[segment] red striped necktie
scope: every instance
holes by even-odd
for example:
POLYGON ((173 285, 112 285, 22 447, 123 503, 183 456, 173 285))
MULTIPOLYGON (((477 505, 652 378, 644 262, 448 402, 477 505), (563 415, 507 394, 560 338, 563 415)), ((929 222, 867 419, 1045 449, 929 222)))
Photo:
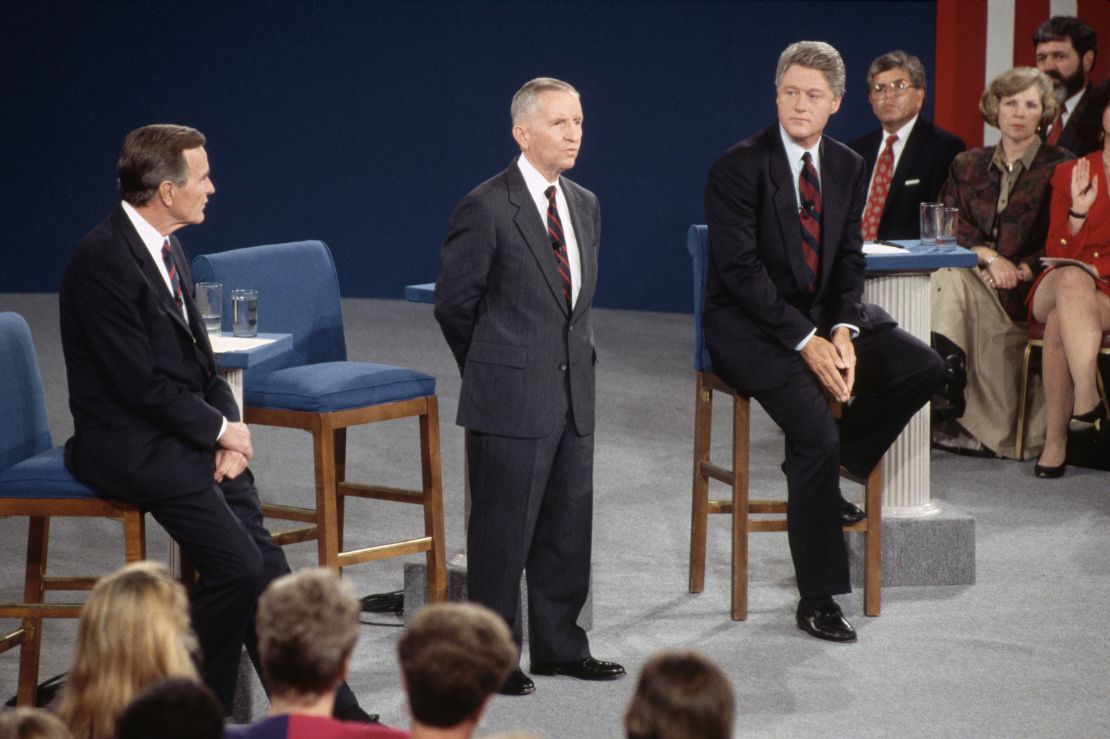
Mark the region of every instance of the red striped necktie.
POLYGON ((1066 103, 1062 104, 1057 116, 1046 139, 1046 143, 1053 145, 1057 144, 1061 136, 1063 127, 1063 117, 1067 112, 1066 103))
POLYGON ((807 270, 808 290, 813 293, 816 289, 821 238, 821 218, 822 208, 820 183, 809 151, 803 154, 804 165, 799 177, 799 192, 801 200, 801 207, 799 213, 801 228, 801 247, 803 259, 807 270))
POLYGON ((568 309, 571 309, 572 284, 563 227, 558 212, 556 201, 557 190, 555 186, 550 186, 544 191, 548 201, 547 218, 547 229, 557 262, 557 268, 563 284, 563 293, 568 309))

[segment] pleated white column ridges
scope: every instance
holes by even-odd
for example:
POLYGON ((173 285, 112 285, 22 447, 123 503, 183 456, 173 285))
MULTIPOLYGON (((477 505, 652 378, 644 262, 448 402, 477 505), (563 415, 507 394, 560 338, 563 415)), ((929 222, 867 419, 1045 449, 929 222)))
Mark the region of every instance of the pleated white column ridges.
MULTIPOLYGON (((911 420, 884 458, 883 515, 889 517, 918 517, 937 512, 937 506, 930 501, 930 425, 929 406, 925 405, 911 420)), ((930 314, 929 274, 896 274, 869 277, 865 282, 864 301, 884 307, 899 323, 902 328, 929 344, 930 314)))

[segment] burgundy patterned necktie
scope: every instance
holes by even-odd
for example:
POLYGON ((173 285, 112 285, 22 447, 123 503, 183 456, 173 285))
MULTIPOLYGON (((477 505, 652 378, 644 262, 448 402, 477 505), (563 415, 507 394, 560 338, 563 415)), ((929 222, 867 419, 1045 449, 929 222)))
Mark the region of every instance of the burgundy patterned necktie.
POLYGON ((170 246, 168 239, 165 239, 162 248, 162 258, 168 275, 172 293, 176 304, 180 307, 182 306, 182 295, 180 279, 177 273, 175 261, 170 246))
POLYGON ((894 163, 893 146, 898 139, 898 135, 892 134, 886 140, 886 144, 877 162, 870 194, 864 213, 862 234, 865 241, 874 241, 877 237, 878 228, 889 191, 894 163))
POLYGON ((547 229, 557 262, 557 268, 563 284, 563 293, 569 311, 571 307, 571 292, 572 286, 565 238, 562 224, 558 212, 556 201, 557 190, 555 186, 550 186, 544 191, 548 201, 547 218, 547 229))
POLYGON ((821 238, 821 215, 822 209, 820 183, 809 152, 805 152, 803 156, 804 165, 799 177, 799 191, 802 203, 799 213, 801 228, 801 246, 803 259, 807 270, 808 290, 813 293, 816 288, 821 238))

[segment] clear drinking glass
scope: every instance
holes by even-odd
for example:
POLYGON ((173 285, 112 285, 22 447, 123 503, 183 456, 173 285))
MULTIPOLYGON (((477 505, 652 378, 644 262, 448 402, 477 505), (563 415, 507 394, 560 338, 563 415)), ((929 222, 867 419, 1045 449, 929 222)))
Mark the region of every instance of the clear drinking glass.
POLYGON ((919 217, 920 233, 920 239, 923 246, 934 246, 936 242, 938 224, 937 215, 937 209, 942 208, 942 204, 933 202, 922 202, 919 207, 920 209, 919 217))
POLYGON ((202 317, 208 335, 218 335, 221 330, 222 304, 222 284, 213 282, 201 282, 195 284, 197 307, 202 317))
POLYGON ((253 337, 257 335, 258 317, 258 291, 254 289, 234 289, 232 293, 233 327, 233 335, 239 337, 253 337))
POLYGON ((936 248, 941 249, 949 249, 954 248, 957 244, 957 236, 959 219, 957 207, 943 207, 938 209, 938 228, 936 236, 936 248))

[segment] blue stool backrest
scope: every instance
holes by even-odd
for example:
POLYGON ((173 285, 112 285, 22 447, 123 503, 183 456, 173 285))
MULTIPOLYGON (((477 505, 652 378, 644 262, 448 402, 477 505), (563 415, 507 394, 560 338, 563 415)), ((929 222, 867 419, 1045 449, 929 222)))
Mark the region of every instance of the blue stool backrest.
POLYGON ((694 361, 694 367, 696 371, 712 372, 711 359, 705 343, 702 326, 706 280, 708 265, 708 230, 706 225, 693 225, 688 229, 687 246, 692 262, 695 335, 696 339, 694 361))
POLYGON ((12 312, 0 313, 0 471, 52 447, 45 406, 44 395, 30 329, 22 316, 12 312))
POLYGON ((330 250, 322 241, 315 240, 249 247, 199 256, 191 262, 194 282, 220 282, 223 286, 223 330, 231 329, 231 290, 239 288, 257 289, 259 293, 259 331, 265 333, 288 333, 293 335, 293 350, 286 355, 250 368, 246 373, 245 383, 277 369, 347 359, 337 274, 330 250))

